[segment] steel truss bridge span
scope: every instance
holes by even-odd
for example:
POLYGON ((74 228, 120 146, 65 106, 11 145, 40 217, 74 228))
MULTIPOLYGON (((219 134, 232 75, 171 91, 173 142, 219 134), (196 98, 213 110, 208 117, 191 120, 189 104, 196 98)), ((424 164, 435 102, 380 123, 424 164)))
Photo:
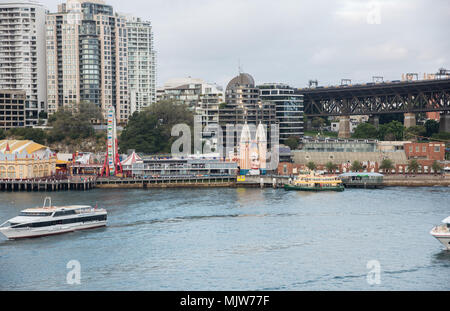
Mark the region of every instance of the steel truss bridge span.
POLYGON ((358 85, 334 87, 321 87, 301 89, 297 90, 298 93, 304 95, 304 114, 313 117, 319 116, 323 117, 332 116, 367 115, 376 115, 392 113, 414 113, 440 111, 446 112, 450 111, 450 79, 442 79, 440 80, 428 80, 401 82, 370 83, 363 85, 358 85))

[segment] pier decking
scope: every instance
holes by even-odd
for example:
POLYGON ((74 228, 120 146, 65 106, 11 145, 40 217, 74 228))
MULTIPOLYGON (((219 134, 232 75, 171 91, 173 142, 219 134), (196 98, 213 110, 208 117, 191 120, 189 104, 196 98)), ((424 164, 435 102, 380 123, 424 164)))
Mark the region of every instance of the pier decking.
POLYGON ((79 190, 89 190, 95 188, 96 184, 95 178, 77 178, 59 179, 54 179, 12 180, 0 180, 0 191, 56 191, 79 190))
POLYGON ((236 181, 236 176, 203 176, 199 177, 187 176, 160 176, 162 177, 150 178, 97 178, 96 185, 97 188, 167 188, 195 187, 233 187, 236 181))

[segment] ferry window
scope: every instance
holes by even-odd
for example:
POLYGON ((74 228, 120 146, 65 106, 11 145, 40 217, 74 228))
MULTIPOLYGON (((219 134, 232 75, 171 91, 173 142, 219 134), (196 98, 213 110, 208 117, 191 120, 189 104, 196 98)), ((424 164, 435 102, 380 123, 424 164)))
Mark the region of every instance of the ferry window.
POLYGON ((19 216, 36 217, 50 216, 51 214, 52 213, 44 212, 23 212, 19 213, 19 216))
POLYGON ((55 212, 54 217, 64 216, 69 215, 74 215, 75 213, 75 211, 73 210, 68 210, 70 211, 65 211, 55 212))

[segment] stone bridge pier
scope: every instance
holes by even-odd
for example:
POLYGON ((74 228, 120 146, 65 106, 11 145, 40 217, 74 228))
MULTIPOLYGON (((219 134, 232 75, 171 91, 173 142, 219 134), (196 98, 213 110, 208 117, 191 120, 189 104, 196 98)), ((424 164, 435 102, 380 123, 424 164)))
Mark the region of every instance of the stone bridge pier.
POLYGON ((450 132, 450 114, 446 113, 442 113, 440 117, 440 129, 439 127, 440 132, 450 132))
POLYGON ((404 125, 407 129, 408 128, 412 127, 416 125, 416 117, 415 113, 405 113, 404 116, 404 125))
POLYGON ((339 126, 339 130, 338 137, 341 138, 350 138, 350 117, 348 116, 340 116, 339 119, 340 119, 339 126))

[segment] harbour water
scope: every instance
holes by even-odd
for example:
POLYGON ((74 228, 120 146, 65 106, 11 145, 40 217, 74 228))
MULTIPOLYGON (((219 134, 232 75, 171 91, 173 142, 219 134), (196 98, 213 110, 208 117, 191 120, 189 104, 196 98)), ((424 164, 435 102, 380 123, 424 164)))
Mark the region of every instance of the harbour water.
MULTIPOLYGON (((113 190, 99 189, 83 192, 65 192, 51 193, 53 205, 85 204, 98 205, 108 210, 108 226, 104 228, 35 239, 9 241, 2 237, 0 241, 0 290, 338 290, 450 290, 450 252, 428 233, 433 227, 450 214, 450 189, 442 187, 428 188, 388 188, 381 190, 349 189, 341 193, 318 193, 286 192, 281 189, 173 189, 113 190), (66 266, 72 259, 80 263, 80 284, 67 284, 67 274, 72 270, 66 266), (369 262, 379 263, 379 285, 367 280, 374 266, 367 266, 369 262)), ((42 204, 45 192, 1 193, 0 214, 1 222, 17 215, 22 209, 42 204)))

